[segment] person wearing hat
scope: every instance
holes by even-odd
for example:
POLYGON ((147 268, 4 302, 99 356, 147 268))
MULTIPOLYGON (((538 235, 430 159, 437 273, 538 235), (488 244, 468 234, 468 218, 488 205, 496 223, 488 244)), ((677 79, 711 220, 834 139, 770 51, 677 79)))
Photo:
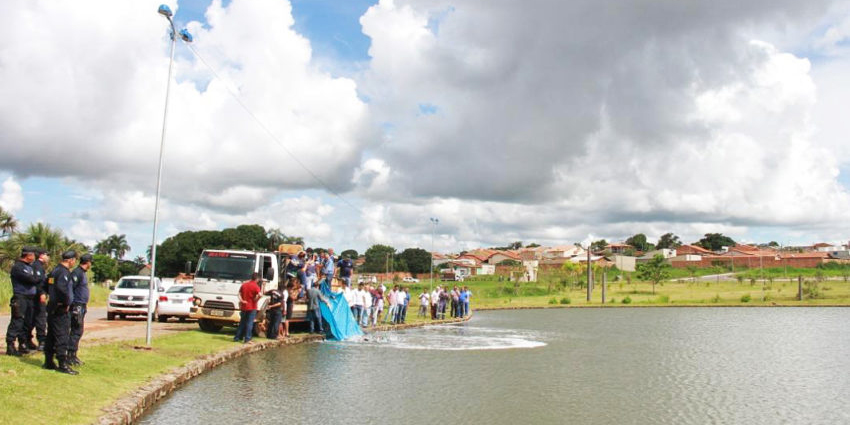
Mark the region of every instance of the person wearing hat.
POLYGON ((37 294, 37 286, 40 282, 31 265, 35 258, 35 249, 31 247, 23 247, 20 258, 16 260, 10 271, 10 277, 13 291, 13 295, 10 301, 11 316, 6 335, 6 355, 17 356, 30 353, 26 345, 26 333, 33 319, 34 307, 37 294), (18 348, 14 347, 16 339, 18 343, 18 348))
POLYGON ((89 291, 87 277, 87 271, 91 268, 92 254, 81 255, 79 265, 71 272, 73 289, 73 302, 70 310, 71 314, 70 327, 70 339, 68 351, 68 363, 71 365, 83 365, 82 361, 78 358, 77 353, 79 347, 79 343, 84 331, 84 322, 87 309, 87 303, 89 299, 89 291))
POLYGON ((28 343, 27 341, 28 348, 43 351, 47 330, 47 290, 48 292, 46 267, 49 262, 49 255, 46 249, 40 247, 36 249, 36 258, 31 265, 35 274, 42 280, 37 286, 37 298, 34 307, 33 321, 27 331, 28 343), (34 344, 32 340, 33 328, 39 345, 34 344))
POLYGON ((48 280, 49 291, 48 312, 48 332, 44 352, 45 358, 44 369, 55 370, 59 372, 74 375, 79 373, 70 368, 68 361, 68 347, 70 336, 70 320, 69 311, 73 301, 73 282, 71 270, 76 263, 77 254, 73 249, 63 253, 61 262, 52 271, 48 280), (54 354, 58 362, 58 367, 54 361, 54 354))

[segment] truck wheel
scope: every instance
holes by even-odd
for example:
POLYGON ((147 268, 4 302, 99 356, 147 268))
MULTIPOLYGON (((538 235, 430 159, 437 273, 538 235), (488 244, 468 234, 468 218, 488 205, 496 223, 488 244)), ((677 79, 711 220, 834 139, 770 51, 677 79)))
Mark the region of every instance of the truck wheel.
POLYGON ((115 314, 115 313, 108 312, 107 315, 107 320, 110 321, 114 320, 116 315, 115 314))
POLYGON ((201 330, 208 332, 215 333, 221 330, 223 326, 211 320, 207 319, 199 319, 198 323, 201 330))
POLYGON ((162 323, 164 323, 168 321, 169 316, 163 315, 159 315, 158 317, 158 321, 162 323))

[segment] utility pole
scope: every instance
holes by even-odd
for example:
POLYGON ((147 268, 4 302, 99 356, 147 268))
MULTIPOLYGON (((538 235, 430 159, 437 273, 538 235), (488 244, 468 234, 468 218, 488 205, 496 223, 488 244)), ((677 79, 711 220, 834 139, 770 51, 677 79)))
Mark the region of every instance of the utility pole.
POLYGON ((433 283, 434 249, 434 236, 437 224, 440 222, 438 218, 431 217, 430 220, 433 225, 431 235, 431 254, 430 275, 429 292, 429 296, 433 289, 433 283))
POLYGON ((587 302, 591 302, 592 284, 592 276, 591 259, 590 246, 588 246, 587 253, 587 302))

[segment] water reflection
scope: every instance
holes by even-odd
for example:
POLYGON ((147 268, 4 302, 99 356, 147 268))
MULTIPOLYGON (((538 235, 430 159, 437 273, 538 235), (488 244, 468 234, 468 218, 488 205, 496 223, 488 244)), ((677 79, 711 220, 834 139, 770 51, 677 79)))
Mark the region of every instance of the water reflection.
POLYGON ((850 423, 850 412, 843 398, 850 390, 850 332, 850 309, 830 308, 761 309, 580 309, 549 311, 514 311, 478 313, 469 324, 409 330, 351 342, 311 344, 277 349, 239 359, 191 382, 142 419, 142 423, 227 423, 247 420, 258 423, 399 423, 432 424, 436 422, 505 424, 526 423, 627 423, 650 424, 710 423, 774 424, 779 423, 850 423))

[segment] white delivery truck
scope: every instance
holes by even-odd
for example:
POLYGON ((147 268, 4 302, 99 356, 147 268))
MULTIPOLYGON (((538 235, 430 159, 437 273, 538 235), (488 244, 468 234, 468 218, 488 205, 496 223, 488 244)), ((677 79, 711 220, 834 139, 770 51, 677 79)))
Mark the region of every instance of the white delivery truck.
MULTIPOLYGON (((254 251, 207 249, 201 254, 193 280, 193 305, 190 309, 190 317, 198 320, 200 329, 210 332, 217 332, 224 326, 237 326, 240 320, 238 295, 241 284, 250 279, 253 273, 259 273, 265 280, 262 289, 263 294, 278 287, 281 281, 285 276, 283 270, 285 261, 289 254, 285 252, 260 252, 254 251)), ((260 323, 264 320, 270 297, 263 295, 259 301, 256 322, 260 323)), ((302 303, 296 303, 293 309, 292 321, 303 321, 306 316, 306 306, 302 303)))

